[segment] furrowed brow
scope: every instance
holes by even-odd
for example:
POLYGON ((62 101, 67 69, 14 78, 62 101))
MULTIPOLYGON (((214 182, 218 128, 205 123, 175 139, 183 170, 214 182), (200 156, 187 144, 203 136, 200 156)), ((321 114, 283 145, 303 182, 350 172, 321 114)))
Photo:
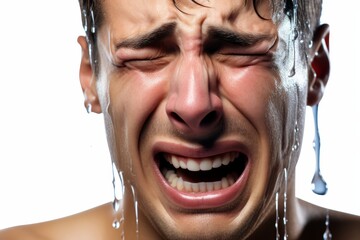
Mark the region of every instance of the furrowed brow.
POLYGON ((207 34, 207 38, 210 42, 214 42, 235 45, 239 47, 249 47, 261 42, 272 39, 272 36, 264 34, 241 33, 239 33, 225 28, 217 27, 211 26, 213 27, 209 27, 207 34))
POLYGON ((150 32, 146 33, 142 35, 131 38, 129 38, 117 44, 116 45, 116 49, 123 48, 128 48, 139 49, 147 47, 153 46, 168 37, 172 35, 173 35, 176 25, 176 23, 166 23, 155 29, 150 32))

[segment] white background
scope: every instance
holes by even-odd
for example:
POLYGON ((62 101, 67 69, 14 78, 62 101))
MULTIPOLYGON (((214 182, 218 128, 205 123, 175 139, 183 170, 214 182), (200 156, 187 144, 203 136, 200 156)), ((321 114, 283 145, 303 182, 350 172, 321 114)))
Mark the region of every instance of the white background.
MULTIPOLYGON (((77 0, 24 0, 10 1, 0 0, 0 229, 15 225, 31 223, 57 218, 85 210, 112 200, 111 168, 102 121, 102 115, 87 114, 83 106, 83 98, 78 79, 78 67, 80 59, 80 49, 76 42, 77 35, 83 34, 77 0)), ((338 1, 325 0, 325 11, 323 21, 331 24, 331 39, 332 73, 323 102, 320 106, 320 126, 322 145, 321 159, 322 172, 328 183, 329 189, 327 196, 317 196, 312 193, 310 184, 315 166, 315 156, 312 149, 313 128, 311 111, 309 111, 307 125, 308 131, 305 137, 301 159, 298 167, 297 186, 297 193, 299 197, 323 206, 360 215, 360 198, 359 193, 360 171, 359 143, 360 135, 359 119, 360 111, 360 79, 356 74, 360 67, 358 57, 360 53, 357 42, 359 35, 359 20, 354 18, 360 4, 355 0, 348 1, 342 4, 338 1)))

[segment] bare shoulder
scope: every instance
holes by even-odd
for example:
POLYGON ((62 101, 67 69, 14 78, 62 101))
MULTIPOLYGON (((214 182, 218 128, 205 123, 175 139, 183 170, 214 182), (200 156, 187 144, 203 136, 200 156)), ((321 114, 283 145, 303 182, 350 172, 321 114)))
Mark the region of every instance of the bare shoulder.
POLYGON ((326 229, 326 217, 329 212, 329 220, 328 222, 330 231, 333 239, 360 239, 360 216, 350 214, 337 211, 324 209, 306 202, 303 202, 302 205, 306 208, 308 212, 312 212, 309 219, 308 223, 305 228, 302 235, 301 239, 308 239, 306 240, 315 239, 322 239, 324 233, 326 229))
POLYGON ((58 240, 62 239, 73 240, 85 239, 89 240, 110 239, 115 239, 116 234, 115 230, 111 227, 112 221, 114 218, 111 204, 105 204, 98 207, 73 215, 59 219, 41 223, 21 226, 11 228, 0 231, 0 240, 58 240))
POLYGON ((360 239, 360 216, 353 215, 335 211, 330 211, 330 212, 329 222, 331 233, 332 231, 333 239, 360 239))

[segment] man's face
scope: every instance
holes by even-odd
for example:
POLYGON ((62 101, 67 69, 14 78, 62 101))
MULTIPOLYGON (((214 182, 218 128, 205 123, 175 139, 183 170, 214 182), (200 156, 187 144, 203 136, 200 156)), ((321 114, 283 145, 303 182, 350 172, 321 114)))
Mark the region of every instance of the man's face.
MULTIPOLYGON (((249 226, 254 227, 270 211, 267 207, 273 200, 273 192, 276 187, 275 181, 284 164, 286 135, 292 133, 294 118, 293 106, 298 104, 289 96, 293 89, 292 84, 285 84, 277 62, 284 57, 286 41, 279 33, 279 26, 271 20, 264 20, 255 12, 251 1, 202 1, 197 4, 191 1, 178 1, 176 5, 168 0, 114 0, 102 2, 105 19, 98 33, 98 43, 100 70, 98 77, 98 89, 107 127, 112 155, 124 174, 126 181, 135 187, 140 209, 159 232, 170 239, 207 237, 212 240, 217 236, 239 236, 249 234, 249 226)), ((267 17, 270 10, 264 5, 258 7, 267 17)))

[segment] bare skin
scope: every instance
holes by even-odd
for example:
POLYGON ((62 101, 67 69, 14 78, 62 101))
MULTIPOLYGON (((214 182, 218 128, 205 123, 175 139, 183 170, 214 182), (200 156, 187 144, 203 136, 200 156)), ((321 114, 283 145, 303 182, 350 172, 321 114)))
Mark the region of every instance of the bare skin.
MULTIPOLYGON (((112 229, 112 223, 115 218, 111 205, 107 204, 80 214, 49 222, 5 230, 0 235, 0 239, 117 239, 123 231, 126 240, 136 239, 134 207, 131 188, 134 187, 139 205, 139 239, 275 239, 275 192, 280 194, 280 210, 284 191, 283 168, 288 170, 287 207, 287 231, 290 239, 321 239, 324 229, 326 210, 295 199, 295 167, 299 152, 291 150, 295 142, 301 142, 304 124, 304 108, 319 103, 329 76, 328 40, 329 28, 326 24, 317 27, 313 37, 313 45, 309 52, 309 62, 295 61, 296 75, 289 77, 290 67, 293 58, 289 57, 288 34, 291 29, 287 17, 281 22, 261 19, 252 6, 239 1, 203 1, 210 6, 205 7, 190 1, 177 1, 177 8, 172 1, 162 0, 133 1, 117 0, 102 1, 104 20, 97 32, 97 41, 99 72, 95 72, 85 37, 79 37, 78 41, 83 53, 80 65, 80 81, 85 97, 85 106, 91 104, 93 112, 104 114, 106 128, 111 156, 118 169, 123 172, 126 192, 121 207, 124 211, 124 221, 119 230, 112 229), (214 167, 220 160, 221 166, 214 167), (179 169, 180 161, 184 166, 179 169)), ((334 238, 349 239, 359 236, 359 218, 331 211, 331 228, 334 238)), ((269 16, 272 9, 260 5, 262 13, 269 16)), ((296 59, 301 59, 299 49, 295 49, 296 59)), ((280 223, 280 234, 284 232, 280 223)))
MULTIPOLYGON (((108 203, 81 213, 60 219, 42 223, 25 226, 16 227, 0 231, 0 240, 61 240, 65 239, 70 240, 76 240, 80 239, 93 240, 105 239, 110 240, 114 239, 119 239, 122 229, 115 230, 112 226, 114 216, 111 203, 108 203)), ((327 210, 303 201, 300 199, 296 201, 302 213, 303 221, 307 223, 302 228, 299 237, 295 238, 289 233, 289 239, 308 240, 316 240, 321 239, 325 229, 325 216, 327 210)), ((360 235, 360 228, 359 217, 330 210, 330 230, 334 239, 357 239, 360 235)), ((271 220, 263 226, 263 230, 253 235, 248 239, 275 239, 275 232, 274 223, 275 215, 271 220)), ((135 239, 135 231, 127 230, 126 239, 135 239)))

